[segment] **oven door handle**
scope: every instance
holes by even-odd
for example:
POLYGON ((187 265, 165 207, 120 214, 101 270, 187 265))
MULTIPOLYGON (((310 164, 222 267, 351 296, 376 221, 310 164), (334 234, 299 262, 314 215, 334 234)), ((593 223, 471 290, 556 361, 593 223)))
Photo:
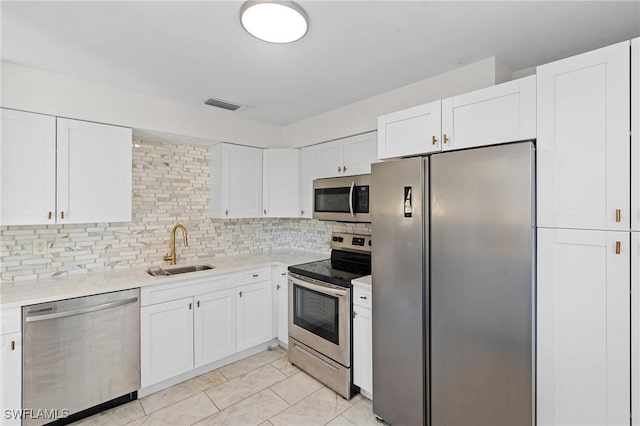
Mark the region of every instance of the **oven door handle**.
POLYGON ((317 291, 323 293, 332 295, 340 297, 344 297, 348 295, 348 290, 343 290, 321 285, 298 279, 291 277, 290 280, 295 284, 301 287, 306 288, 317 291))
POLYGON ((353 198, 353 193, 355 186, 355 181, 352 181, 350 188, 349 197, 349 203, 350 213, 352 217, 355 217, 354 213, 353 198))

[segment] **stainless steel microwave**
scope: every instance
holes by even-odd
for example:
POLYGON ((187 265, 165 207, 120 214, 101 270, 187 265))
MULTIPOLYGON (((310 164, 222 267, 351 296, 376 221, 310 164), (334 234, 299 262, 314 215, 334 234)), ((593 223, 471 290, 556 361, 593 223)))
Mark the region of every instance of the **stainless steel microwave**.
POLYGON ((314 180, 313 185, 313 218, 321 220, 329 220, 347 222, 371 222, 370 189, 370 174, 353 176, 318 179, 314 180))

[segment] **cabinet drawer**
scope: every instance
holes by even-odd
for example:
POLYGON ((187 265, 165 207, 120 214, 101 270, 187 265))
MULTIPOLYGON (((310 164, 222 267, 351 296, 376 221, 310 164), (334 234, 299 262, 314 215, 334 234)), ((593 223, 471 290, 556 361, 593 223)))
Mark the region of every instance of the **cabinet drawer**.
POLYGON ((214 291, 217 291, 235 287, 235 283, 232 275, 225 275, 205 278, 201 278, 171 283, 148 286, 141 288, 141 306, 145 306, 198 295, 214 291))
POLYGON ((260 282, 263 281, 271 280, 271 270, 268 266, 267 268, 258 269, 244 272, 237 273, 237 279, 238 285, 242 285, 260 282))
POLYGON ((14 308, 0 310, 0 335, 21 331, 21 310, 18 306, 14 308))
POLYGON ((354 285, 353 290, 354 297, 353 304, 359 306, 369 309, 371 309, 372 303, 372 294, 370 289, 366 289, 360 286, 354 285))

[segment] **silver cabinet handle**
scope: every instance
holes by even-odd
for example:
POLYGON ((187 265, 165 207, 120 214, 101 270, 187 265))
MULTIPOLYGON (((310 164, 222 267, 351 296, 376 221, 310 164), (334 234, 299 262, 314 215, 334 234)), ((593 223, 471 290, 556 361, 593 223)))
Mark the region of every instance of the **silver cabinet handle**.
POLYGON ((367 297, 365 296, 360 296, 360 300, 361 299, 367 300, 367 297))
POLYGON ((280 276, 285 276, 288 274, 285 272, 280 274, 282 275, 280 276))
POLYGON ((259 274, 253 274, 252 276, 255 278, 259 277, 259 274))
POLYGON ((99 305, 89 307, 66 311, 49 314, 27 316, 25 321, 30 322, 46 320, 60 318, 89 313, 111 308, 115 307, 122 306, 133 303, 138 301, 137 297, 106 303, 99 305))

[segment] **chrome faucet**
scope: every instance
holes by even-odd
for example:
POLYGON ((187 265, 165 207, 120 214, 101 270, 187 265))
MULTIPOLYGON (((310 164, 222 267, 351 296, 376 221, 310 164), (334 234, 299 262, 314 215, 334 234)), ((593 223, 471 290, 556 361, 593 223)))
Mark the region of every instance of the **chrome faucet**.
POLYGON ((188 247, 188 242, 187 231, 183 224, 179 224, 174 225, 171 231, 170 252, 162 258, 164 261, 168 261, 171 265, 175 265, 177 258, 175 249, 175 245, 176 235, 177 229, 182 229, 184 245, 188 247))

